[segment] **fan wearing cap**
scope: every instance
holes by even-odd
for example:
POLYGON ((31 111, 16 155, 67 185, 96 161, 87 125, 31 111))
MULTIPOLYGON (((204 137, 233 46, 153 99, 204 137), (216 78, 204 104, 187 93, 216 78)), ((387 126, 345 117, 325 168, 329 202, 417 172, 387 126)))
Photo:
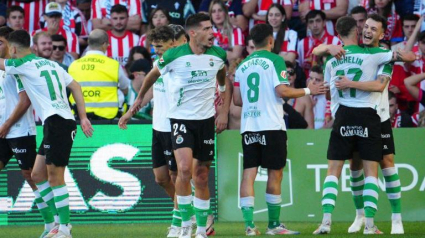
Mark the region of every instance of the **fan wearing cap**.
MULTIPOLYGON (((131 81, 130 85, 130 89, 127 95, 127 102, 130 108, 132 106, 135 100, 142 85, 143 81, 145 77, 152 68, 151 64, 148 60, 144 59, 140 59, 133 62, 130 68, 130 73, 131 73, 129 77, 131 81)), ((145 106, 140 109, 139 112, 133 115, 134 118, 143 119, 147 119, 152 120, 151 112, 152 108, 152 103, 148 102, 145 106)))
POLYGON ((47 32, 51 35, 57 35, 55 34, 62 35, 67 41, 67 51, 71 53, 71 54, 75 59, 79 58, 79 52, 80 54, 78 38, 76 34, 68 30, 67 30, 60 26, 60 23, 62 19, 62 8, 58 3, 54 2, 50 2, 45 9, 44 18, 47 24, 47 27, 43 28, 32 33, 33 35, 38 32, 43 31, 47 32))

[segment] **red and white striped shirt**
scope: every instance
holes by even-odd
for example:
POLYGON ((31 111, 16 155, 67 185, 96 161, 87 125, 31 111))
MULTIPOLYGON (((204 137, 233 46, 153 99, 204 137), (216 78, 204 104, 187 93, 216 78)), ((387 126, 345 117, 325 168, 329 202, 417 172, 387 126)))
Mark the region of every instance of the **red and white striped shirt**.
POLYGON ((231 42, 229 42, 228 36, 225 34, 221 32, 222 31, 214 26, 213 27, 214 34, 215 38, 214 41, 214 45, 222 48, 227 51, 235 47, 236 46, 243 46, 245 45, 244 36, 241 29, 239 28, 233 28, 233 33, 231 37, 231 42))
MULTIPOLYGON (((67 52, 74 52, 78 54, 80 53, 80 51, 78 37, 76 34, 70 31, 64 30, 61 26, 56 34, 61 35, 67 40, 67 52)), ((47 26, 46 28, 40 29, 38 30, 33 32, 32 35, 33 36, 38 32, 43 31, 47 32, 48 31, 47 26)))
POLYGON ((288 29, 286 29, 285 33, 284 40, 281 46, 281 52, 285 52, 298 54, 297 53, 297 51, 298 35, 296 31, 288 29))
POLYGON ((148 49, 150 48, 146 46, 147 42, 147 36, 148 35, 144 34, 140 37, 138 44, 136 45, 144 47, 148 49))
MULTIPOLYGON (((412 63, 411 64, 410 69, 410 73, 413 74, 418 74, 425 73, 425 56, 420 55, 420 52, 414 52, 417 53, 417 59, 412 63)), ((420 88, 421 90, 425 90, 425 80, 422 80, 420 83, 420 88)), ((421 111, 425 110, 425 105, 419 104, 419 108, 418 108, 417 112, 421 112, 421 111)))
MULTIPOLYGON (((310 0, 310 9, 313 10, 319 10, 323 11, 325 10, 329 10, 336 7, 336 0, 310 0)), ((337 20, 331 21, 333 20, 328 20, 327 19, 325 28, 327 32, 331 35, 336 35, 335 27, 336 21, 337 20)))
MULTIPOLYGON (((83 15, 79 9, 69 4, 68 2, 62 10, 62 19, 60 23, 60 27, 77 34, 79 36, 87 36, 88 32, 86 28, 86 24, 84 24, 83 15), (79 25, 79 29, 77 29, 77 25, 79 25)), ((40 26, 43 28, 48 27, 47 22, 45 22, 44 18, 40 18, 40 26)))
POLYGON ((139 41, 139 36, 135 34, 130 31, 126 31, 125 35, 121 37, 117 37, 112 34, 112 30, 107 32, 109 39, 109 41, 110 45, 107 50, 107 56, 116 60, 123 66, 127 63, 130 50, 135 46, 137 46, 137 45, 139 41))
POLYGON ((91 19, 95 19, 110 18, 110 11, 113 5, 120 4, 126 7, 130 16, 137 15, 141 16, 142 14, 142 0, 92 0, 91 11, 91 19))
POLYGON ((298 42, 298 60, 300 67, 304 69, 306 75, 309 75, 309 71, 313 65, 315 65, 318 63, 319 57, 314 56, 312 53, 313 49, 321 44, 326 44, 341 45, 341 44, 340 40, 336 37, 327 33, 328 32, 324 31, 323 35, 320 39, 316 39, 311 36, 305 38, 298 42))
POLYGON ((39 21, 45 10, 45 8, 48 2, 48 0, 35 0, 31 2, 28 3, 20 2, 14 0, 12 1, 8 1, 8 7, 13 6, 15 5, 20 6, 24 9, 25 13, 24 29, 30 32, 40 29, 39 21))
MULTIPOLYGON (((258 0, 258 3, 256 9, 256 14, 260 16, 265 16, 267 13, 268 8, 272 5, 272 4, 277 3, 283 6, 288 6, 288 5, 292 6, 293 5, 291 0, 258 0)), ((254 25, 262 23, 266 23, 263 21, 257 21, 253 19, 250 19, 249 24, 249 29, 251 29, 254 25)), ((242 0, 242 4, 244 4, 249 2, 252 0, 242 0)))

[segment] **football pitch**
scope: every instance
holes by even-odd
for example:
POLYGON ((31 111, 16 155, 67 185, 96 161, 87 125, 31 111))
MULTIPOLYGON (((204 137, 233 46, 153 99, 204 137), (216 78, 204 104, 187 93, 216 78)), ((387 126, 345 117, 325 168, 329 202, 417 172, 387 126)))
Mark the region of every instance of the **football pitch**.
MULTIPOLYGON (((74 238, 119 238, 123 237, 134 238, 148 237, 146 238, 166 237, 168 223, 147 223, 143 224, 98 224, 86 225, 74 224, 72 234, 74 238)), ((4 226, 0 228, 1 231, 0 236, 6 238, 10 237, 31 238, 37 237, 41 234, 43 226, 4 226)), ((215 227, 216 235, 212 237, 246 237, 244 234, 244 224, 232 222, 216 222, 215 227)), ((398 237, 425 237, 425 222, 404 222, 405 234, 398 237)), ((319 225, 316 223, 286 223, 289 229, 302 232, 295 237, 318 237, 311 234, 319 225)), ((356 234, 348 234, 347 231, 350 223, 335 222, 332 226, 331 234, 325 236, 334 237, 364 237, 362 233, 356 234)), ((376 223, 380 230, 385 234, 378 237, 394 237, 394 235, 390 235, 391 226, 390 222, 379 222, 376 223)), ((264 222, 256 223, 263 235, 268 224, 264 222)), ((271 236, 262 235, 258 237, 269 237, 271 236)))

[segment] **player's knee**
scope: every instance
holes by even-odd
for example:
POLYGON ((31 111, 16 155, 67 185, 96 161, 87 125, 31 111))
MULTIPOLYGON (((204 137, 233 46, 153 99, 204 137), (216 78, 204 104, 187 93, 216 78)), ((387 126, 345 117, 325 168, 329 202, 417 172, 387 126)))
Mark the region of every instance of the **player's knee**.
POLYGON ((31 171, 29 170, 21 170, 21 172, 25 180, 29 182, 32 182, 32 178, 31 171))
POLYGON ((166 187, 171 181, 170 177, 168 176, 159 176, 155 177, 155 182, 162 187, 166 187))
POLYGON ((381 168, 388 168, 393 167, 395 166, 394 161, 394 155, 392 154, 387 154, 389 155, 385 155, 384 154, 383 159, 380 164, 381 164, 381 168))
POLYGON ((201 173, 197 173, 194 177, 194 181, 197 186, 197 187, 206 185, 208 182, 208 173, 206 172, 199 172, 201 173))
POLYGON ((32 181, 36 182, 34 183, 39 183, 44 181, 47 180, 47 179, 44 174, 41 173, 37 171, 33 170, 31 173, 31 177, 32 181))

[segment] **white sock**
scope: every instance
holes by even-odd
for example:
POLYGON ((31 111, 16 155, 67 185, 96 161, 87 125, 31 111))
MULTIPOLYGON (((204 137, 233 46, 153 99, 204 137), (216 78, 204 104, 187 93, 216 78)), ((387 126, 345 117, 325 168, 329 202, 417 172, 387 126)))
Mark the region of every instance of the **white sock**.
POLYGON ((331 218, 332 214, 330 213, 324 213, 323 215, 322 224, 332 225, 331 224, 331 218))
POLYGON ((54 215, 54 219, 56 224, 59 224, 60 223, 59 216, 58 215, 54 215))
POLYGON ((206 227, 202 227, 198 226, 197 229, 196 234, 206 234, 206 227))
POLYGON ((45 225, 45 230, 51 231, 49 230, 53 229, 54 225, 55 227, 55 222, 50 223, 46 224, 45 225))
POLYGON ((401 215, 400 213, 393 213, 392 215, 392 219, 393 221, 397 221, 400 220, 401 221, 402 220, 401 215))
POLYGON ((60 231, 67 235, 70 235, 70 231, 68 225, 66 224, 60 224, 59 228, 59 232, 60 231))
POLYGON ((374 220, 375 219, 366 217, 365 222, 365 226, 369 227, 367 228, 372 228, 374 225, 374 220))
POLYGON ((364 209, 356 209, 356 212, 357 216, 365 216, 365 214, 364 209))

